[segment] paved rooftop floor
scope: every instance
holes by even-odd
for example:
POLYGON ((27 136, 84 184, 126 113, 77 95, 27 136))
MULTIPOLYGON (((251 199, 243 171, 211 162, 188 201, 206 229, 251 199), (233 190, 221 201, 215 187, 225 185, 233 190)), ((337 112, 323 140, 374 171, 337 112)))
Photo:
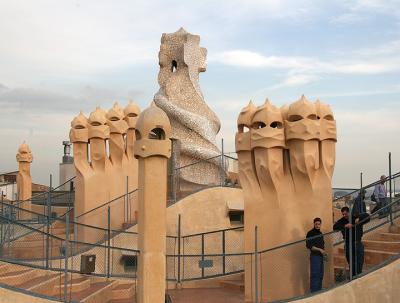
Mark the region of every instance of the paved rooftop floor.
POLYGON ((202 288, 200 289, 191 289, 171 290, 167 290, 170 295, 173 303, 211 303, 209 302, 218 303, 244 303, 244 292, 239 290, 226 288, 202 288))

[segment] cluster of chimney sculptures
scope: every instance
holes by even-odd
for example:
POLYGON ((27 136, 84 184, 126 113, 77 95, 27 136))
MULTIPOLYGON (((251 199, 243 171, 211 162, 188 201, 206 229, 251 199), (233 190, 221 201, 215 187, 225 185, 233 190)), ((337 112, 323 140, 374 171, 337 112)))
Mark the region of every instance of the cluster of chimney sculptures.
MULTIPOLYGON (((206 160, 220 153, 214 141, 220 127, 219 119, 205 103, 199 85, 199 72, 205 72, 206 50, 199 46, 200 37, 181 30, 171 34, 163 34, 159 56, 160 71, 158 78, 160 89, 150 107, 142 112, 136 104, 130 103, 123 109, 117 103, 107 112, 98 107, 87 117, 81 112, 71 123, 70 139, 73 144, 74 162, 76 170, 75 191, 75 217, 125 193, 128 184, 128 191, 139 190, 130 196, 129 211, 138 222, 139 241, 138 303, 164 303, 166 267, 165 260, 167 176, 167 161, 171 154, 171 137, 181 142, 180 166, 196 160, 205 160, 203 166, 187 171, 181 177, 183 185, 189 188, 199 184, 208 184, 215 178, 219 178, 219 163, 206 160)), ((327 227, 332 225, 331 182, 335 160, 336 126, 333 114, 328 106, 319 101, 312 103, 303 96, 288 107, 277 108, 268 101, 257 108, 251 101, 239 114, 236 138, 236 148, 239 164, 239 175, 245 201, 244 222, 245 252, 254 252, 255 228, 260 236, 258 249, 266 249, 303 238, 314 217, 321 217, 327 227)), ((269 270, 265 258, 261 258, 261 267, 268 269, 260 274, 258 281, 270 281, 259 285, 264 300, 301 294, 308 287, 308 266, 304 252, 288 248, 285 256, 271 253, 268 257, 269 265, 279 261, 280 271, 269 270)), ((19 198, 28 199, 29 163, 33 160, 28 146, 23 143, 17 156, 20 166, 19 182, 24 182, 19 198)), ((256 281, 253 265, 249 257, 245 257, 245 301, 251 301, 256 281)), ((127 220, 122 207, 115 210, 111 219, 111 227, 121 227, 127 220)), ((102 216, 94 216, 81 223, 99 226, 106 221, 102 216)), ((82 232, 78 234, 78 239, 85 242, 93 242, 93 235, 82 232)), ((333 279, 333 268, 329 268, 326 276, 333 279)), ((332 248, 332 243, 326 243, 328 253, 332 248)))

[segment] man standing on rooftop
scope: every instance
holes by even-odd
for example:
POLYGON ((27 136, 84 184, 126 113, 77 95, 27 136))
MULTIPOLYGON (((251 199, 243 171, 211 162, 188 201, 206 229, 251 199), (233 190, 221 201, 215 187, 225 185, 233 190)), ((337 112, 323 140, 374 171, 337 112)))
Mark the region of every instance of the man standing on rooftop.
POLYGON ((320 232, 322 220, 318 217, 313 220, 314 226, 307 234, 306 246, 310 251, 310 291, 314 292, 318 291, 322 289, 322 284, 324 273, 324 266, 323 261, 326 254, 324 244, 324 239, 321 230, 320 232))

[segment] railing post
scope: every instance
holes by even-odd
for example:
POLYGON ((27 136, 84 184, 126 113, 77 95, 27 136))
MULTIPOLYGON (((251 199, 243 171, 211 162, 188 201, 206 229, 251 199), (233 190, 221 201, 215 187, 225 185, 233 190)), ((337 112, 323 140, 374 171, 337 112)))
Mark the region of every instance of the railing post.
POLYGON ((125 197, 126 201, 126 218, 127 216, 126 222, 129 223, 131 222, 130 213, 131 208, 130 207, 130 202, 128 194, 129 192, 129 176, 126 176, 126 193, 125 197))
POLYGON ((201 258, 202 262, 201 273, 202 278, 204 278, 204 260, 205 260, 204 256, 205 250, 204 243, 205 245, 204 240, 204 234, 205 233, 201 234, 201 253, 202 257, 201 258))
POLYGON ((46 230, 47 230, 46 235, 46 261, 45 266, 47 270, 49 267, 49 241, 50 225, 50 221, 51 205, 51 201, 52 181, 52 174, 50 174, 50 181, 48 194, 47 201, 47 209, 45 213, 47 219, 46 230))
POLYGON ((64 302, 67 302, 67 297, 68 273, 68 267, 69 247, 69 212, 67 212, 66 217, 66 226, 65 247, 64 258, 65 256, 64 269, 64 302))
POLYGON ((178 271, 177 283, 180 284, 181 282, 181 216, 179 213, 178 218, 178 267, 177 271, 178 271))
MULTIPOLYGON (((349 264, 350 282, 353 278, 353 257, 352 259, 353 254, 352 249, 353 249, 352 244, 352 229, 354 227, 349 228, 349 239, 348 244, 349 242, 349 247, 346 247, 349 256, 348 260, 349 264)), ((352 213, 353 205, 350 205, 349 222, 352 223, 352 213)), ((347 244, 345 240, 345 245, 347 245, 347 244)), ((346 234, 346 229, 345 231, 345 236, 346 234)))
POLYGON ((390 215, 390 224, 393 225, 393 220, 392 207, 391 202, 392 204, 392 169, 391 152, 389 152, 389 187, 390 195, 389 199, 390 209, 389 207, 390 215))
POLYGON ((111 257, 110 250, 111 232, 111 228, 110 224, 111 224, 110 206, 108 206, 108 227, 107 234, 108 232, 107 238, 108 238, 107 259, 107 276, 109 279, 110 275, 110 255, 111 257))
POLYGON ((225 176, 224 159, 224 141, 222 137, 221 142, 221 166, 220 170, 221 176, 221 186, 224 186, 225 184, 225 176))
POLYGON ((222 233, 222 253, 223 255, 222 260, 223 270, 223 274, 227 273, 226 272, 226 255, 225 257, 226 249, 226 243, 225 230, 223 230, 222 233))
POLYGON ((362 203, 364 199, 363 198, 362 191, 363 193, 363 172, 360 172, 360 191, 361 203, 362 203))
POLYGON ((256 224, 254 232, 254 236, 255 256, 255 264, 254 268, 255 280, 255 302, 258 303, 259 303, 258 294, 258 227, 256 224))
MULTIPOLYGON (((3 250, 4 238, 3 229, 4 221, 2 218, 1 223, 1 255, 3 255, 3 250)), ((4 212, 3 201, 4 203, 3 195, 3 191, 1 191, 1 216, 4 217, 4 212)))

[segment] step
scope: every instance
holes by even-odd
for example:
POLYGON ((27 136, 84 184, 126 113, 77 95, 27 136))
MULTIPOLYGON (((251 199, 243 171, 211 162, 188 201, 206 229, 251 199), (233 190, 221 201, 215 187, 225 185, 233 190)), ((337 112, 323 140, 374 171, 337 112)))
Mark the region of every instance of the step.
MULTIPOLYGON (((64 283, 64 274, 61 272, 57 273, 56 273, 54 277, 49 277, 48 280, 42 282, 30 288, 29 290, 34 292, 40 294, 48 296, 54 296, 54 290, 56 286, 64 283)), ((59 297, 59 294, 57 294, 56 297, 59 297)))
MULTIPOLYGON (((72 278, 72 281, 70 278, 70 274, 68 274, 67 287, 67 291, 68 295, 72 290, 73 293, 83 291, 90 288, 91 282, 89 278, 88 277, 80 276, 76 276, 72 278)), ((56 296, 61 294, 63 297, 64 291, 64 277, 61 282, 54 287, 54 295, 57 295, 56 296)))
POLYGON ((136 298, 134 297, 126 299, 112 299, 107 302, 108 303, 134 303, 136 302, 136 298))
MULTIPOLYGON (((18 247, 12 248, 11 246, 9 254, 7 250, 3 254, 3 256, 15 259, 27 259, 44 258, 46 253, 46 249, 42 247, 38 247, 34 249, 27 247, 18 247)), ((51 246, 49 249, 49 253, 51 257, 56 257, 60 256, 60 247, 56 246, 51 246)))
POLYGON ((95 282, 91 284, 89 288, 79 292, 72 292, 71 300, 80 302, 85 303, 106 303, 112 299, 112 287, 115 282, 106 281, 102 282, 95 282))
MULTIPOLYGON (((12 242, 11 247, 15 248, 18 247, 30 248, 43 247, 45 244, 46 246, 46 238, 42 239, 20 240, 14 241, 12 242)), ((58 246, 63 242, 61 241, 53 238, 49 238, 49 245, 56 246, 58 246)))
POLYGON ((50 279, 50 281, 56 277, 60 276, 56 273, 40 272, 37 276, 26 281, 22 283, 16 285, 16 287, 24 289, 29 290, 33 289, 49 281, 50 279))
POLYGON ((363 242, 366 249, 377 250, 391 252, 399 253, 400 251, 400 241, 389 241, 369 240, 365 240, 363 242))
POLYGON ((379 236, 382 241, 400 241, 400 234, 394 233, 380 233, 379 236))
POLYGON ((15 285, 23 283, 31 279, 36 277, 39 273, 37 270, 31 269, 27 268, 29 269, 21 269, 14 271, 10 271, 0 275, 0 283, 2 283, 15 286, 15 285))
POLYGON ((112 289, 112 299, 128 299, 133 297, 135 293, 135 283, 133 282, 122 282, 120 281, 114 285, 112 289))
POLYGON ((343 267, 347 265, 347 262, 345 257, 344 254, 334 254, 333 259, 334 266, 340 267, 344 268, 343 267))
POLYGON ((220 282, 220 286, 224 288, 235 289, 239 290, 244 291, 245 286, 244 285, 244 281, 242 280, 225 280, 227 281, 222 281, 220 282))
MULTIPOLYGON (((397 253, 379 250, 365 249, 364 252, 364 262, 365 264, 374 265, 381 263, 391 257, 397 255, 397 253)), ((343 254, 344 257, 344 248, 339 248, 339 254, 343 254)))

